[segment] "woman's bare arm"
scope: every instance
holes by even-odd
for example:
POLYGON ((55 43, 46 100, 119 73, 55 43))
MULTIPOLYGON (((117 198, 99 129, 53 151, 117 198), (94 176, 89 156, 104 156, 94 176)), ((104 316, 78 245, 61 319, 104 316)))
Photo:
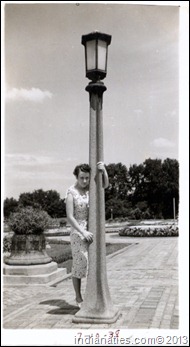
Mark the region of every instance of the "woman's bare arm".
POLYGON ((103 188, 106 189, 109 185, 109 180, 108 176, 107 171, 103 162, 99 162, 97 163, 98 171, 99 169, 102 173, 103 188))

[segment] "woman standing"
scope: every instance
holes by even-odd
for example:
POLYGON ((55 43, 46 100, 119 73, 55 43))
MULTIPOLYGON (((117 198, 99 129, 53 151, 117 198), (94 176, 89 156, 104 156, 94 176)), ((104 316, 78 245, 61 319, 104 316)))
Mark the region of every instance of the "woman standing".
MULTIPOLYGON (((90 168, 89 164, 81 164, 76 166, 73 173, 76 178, 76 183, 70 187, 67 191, 66 196, 66 207, 67 219, 71 227, 71 231, 70 235, 71 243, 72 256, 73 260, 72 267, 72 276, 73 286, 75 291, 76 297, 76 304, 80 307, 83 300, 81 293, 81 279, 86 277, 88 269, 88 252, 89 244, 93 242, 93 233, 88 230, 89 199, 90 168)), ((97 165, 97 169, 102 172, 103 183, 103 187, 107 188, 109 184, 109 181, 106 169, 105 168, 104 163, 100 162, 97 165)))

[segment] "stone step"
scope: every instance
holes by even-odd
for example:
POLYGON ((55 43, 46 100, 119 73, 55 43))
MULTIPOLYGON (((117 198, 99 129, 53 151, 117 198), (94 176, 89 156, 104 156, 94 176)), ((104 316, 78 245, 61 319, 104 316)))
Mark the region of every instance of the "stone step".
POLYGON ((15 274, 7 275, 3 275, 3 280, 5 285, 22 285, 26 284, 30 285, 40 285, 44 284, 47 285, 51 285, 54 283, 60 282, 66 278, 64 277, 67 277, 66 269, 64 268, 57 268, 56 270, 50 273, 44 273, 36 275, 13 275, 15 274))
POLYGON ((33 265, 10 265, 4 264, 3 270, 3 274, 6 275, 16 275, 25 276, 42 275, 49 274, 56 271, 58 267, 56 262, 52 262, 47 264, 33 265))

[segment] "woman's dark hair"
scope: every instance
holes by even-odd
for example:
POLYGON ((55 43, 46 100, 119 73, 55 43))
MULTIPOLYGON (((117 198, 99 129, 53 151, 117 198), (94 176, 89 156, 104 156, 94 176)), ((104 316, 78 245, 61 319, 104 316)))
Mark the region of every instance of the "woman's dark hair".
POLYGON ((87 164, 79 164, 81 165, 77 165, 74 170, 73 173, 78 179, 79 171, 81 170, 83 172, 90 173, 91 171, 91 169, 89 165, 87 164))

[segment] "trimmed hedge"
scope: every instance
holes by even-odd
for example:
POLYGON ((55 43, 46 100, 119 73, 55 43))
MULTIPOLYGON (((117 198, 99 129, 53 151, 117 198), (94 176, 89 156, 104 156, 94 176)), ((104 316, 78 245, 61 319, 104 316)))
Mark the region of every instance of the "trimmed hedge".
POLYGON ((162 237, 175 236, 179 236, 179 231, 178 227, 174 226, 170 226, 168 227, 162 228, 158 227, 152 228, 151 227, 145 228, 135 227, 137 228, 130 228, 128 227, 123 229, 119 231, 119 235, 122 236, 141 237, 162 237))

